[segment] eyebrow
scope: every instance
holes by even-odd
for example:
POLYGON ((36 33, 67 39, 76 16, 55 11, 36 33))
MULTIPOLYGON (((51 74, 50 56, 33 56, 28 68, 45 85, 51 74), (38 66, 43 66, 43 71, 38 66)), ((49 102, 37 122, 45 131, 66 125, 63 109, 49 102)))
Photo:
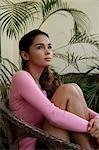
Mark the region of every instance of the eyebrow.
MULTIPOLYGON (((39 44, 35 44, 34 46, 41 45, 43 46, 45 44, 41 43, 37 43, 39 44)), ((50 43, 48 43, 48 46, 53 45, 50 43)))

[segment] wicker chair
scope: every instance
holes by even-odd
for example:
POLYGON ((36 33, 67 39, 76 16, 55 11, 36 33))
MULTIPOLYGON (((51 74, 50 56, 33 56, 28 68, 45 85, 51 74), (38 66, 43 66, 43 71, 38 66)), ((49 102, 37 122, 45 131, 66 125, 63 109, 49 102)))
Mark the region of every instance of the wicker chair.
POLYGON ((64 141, 57 138, 53 136, 52 136, 45 131, 41 129, 34 126, 32 127, 27 124, 27 123, 22 120, 18 119, 17 117, 13 115, 11 111, 6 107, 5 102, 1 101, 3 102, 0 102, 0 109, 3 125, 4 130, 5 128, 5 132, 8 138, 9 148, 11 150, 18 150, 18 143, 21 138, 26 137, 34 137, 38 139, 47 145, 49 150, 81 150, 80 146, 69 142, 64 142, 64 141))

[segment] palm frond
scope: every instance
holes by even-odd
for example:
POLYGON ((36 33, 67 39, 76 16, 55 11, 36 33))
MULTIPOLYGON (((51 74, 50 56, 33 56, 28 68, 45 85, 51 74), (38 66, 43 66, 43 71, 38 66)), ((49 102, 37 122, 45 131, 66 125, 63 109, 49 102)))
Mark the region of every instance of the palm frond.
POLYGON ((8 84, 10 84, 11 83, 9 77, 8 76, 2 68, 1 71, 3 75, 4 77, 5 75, 5 78, 8 84))
POLYGON ((10 67, 13 74, 13 71, 15 72, 18 71, 18 67, 12 62, 8 59, 7 58, 3 58, 1 57, 2 64, 3 64, 7 63, 10 67), (13 69, 13 70, 12 70, 12 69, 13 69))
POLYGON ((8 89, 7 91, 8 88, 7 83, 5 86, 4 81, 3 83, 1 79, 0 82, 1 83, 0 86, 1 95, 2 97, 1 96, 2 99, 7 98, 8 94, 8 89))
POLYGON ((85 32, 89 33, 90 27, 90 20, 88 16, 83 12, 79 10, 71 8, 70 7, 69 11, 72 16, 74 20, 74 34, 81 32, 85 32))
POLYGON ((89 32, 90 19, 88 17, 85 13, 81 11, 76 9, 70 8, 69 7, 67 2, 62 2, 62 0, 42 0, 41 5, 41 9, 43 17, 43 20, 39 27, 40 28, 45 21, 51 16, 56 13, 62 12, 66 12, 70 14, 73 18, 74 22, 74 34, 80 32, 85 32, 83 31, 89 32))
POLYGON ((54 53, 53 56, 57 58, 61 59, 65 61, 68 59, 68 56, 65 55, 61 53, 54 53))
POLYGON ((91 73, 94 69, 95 70, 99 71, 99 65, 97 64, 92 64, 94 65, 90 66, 90 68, 87 72, 87 73, 91 73))
MULTIPOLYGON (((72 65, 76 68, 75 69, 79 71, 80 72, 78 64, 78 60, 79 61, 83 59, 87 59, 85 58, 80 56, 79 58, 79 56, 75 56, 75 53, 71 53, 67 52, 66 54, 58 53, 54 53, 54 55, 53 56, 62 60, 64 60, 65 63, 67 63, 67 66, 72 65)), ((66 70, 66 67, 65 68, 66 70)))
POLYGON ((35 18, 33 17, 35 13, 38 13, 38 10, 37 10, 39 7, 38 3, 33 1, 23 2, 18 3, 14 3, 8 0, 2 0, 3 3, 0 6, 1 13, 0 13, 1 29, 3 33, 6 29, 6 32, 8 37, 11 38, 14 36, 16 39, 17 37, 20 33, 23 33, 26 27, 26 25, 27 21, 31 21, 35 18))
POLYGON ((86 32, 79 32, 73 36, 70 40, 68 44, 82 43, 86 43, 94 46, 99 49, 99 41, 96 39, 99 38, 99 37, 98 33, 97 35, 87 35, 86 32))
POLYGON ((67 12, 71 15, 72 15, 74 22, 74 33, 78 33, 79 31, 81 32, 89 30, 89 19, 87 15, 81 11, 77 10, 78 9, 69 8, 67 2, 62 2, 62 0, 42 0, 41 2, 29 1, 17 3, 14 3, 9 0, 2 0, 2 2, 0 6, 1 14, 0 13, 1 28, 4 33, 5 29, 7 32, 7 36, 11 38, 14 36, 16 39, 20 32, 23 33, 25 29, 27 21, 32 22, 33 25, 34 14, 36 13, 37 15, 39 11, 40 12, 42 13, 42 21, 39 27, 40 28, 43 23, 52 15, 56 13, 63 12, 67 12))
POLYGON ((0 65, 1 72, 0 75, 0 85, 1 97, 4 98, 5 97, 6 99, 7 93, 8 93, 11 82, 11 78, 16 71, 18 71, 18 68, 14 65, 16 64, 14 64, 6 58, 4 58, 0 57, 1 60, 0 65))
POLYGON ((95 97, 97 96, 97 92, 99 89, 99 83, 95 84, 97 83, 94 84, 90 86, 86 86, 87 98, 87 103, 90 108, 91 106, 94 102, 95 100, 99 100, 95 97))
POLYGON ((49 0, 45 1, 47 0, 42 0, 41 5, 42 10, 43 20, 44 20, 50 15, 52 15, 50 14, 54 11, 52 11, 54 6, 55 6, 58 1, 59 0, 49 0))
MULTIPOLYGON (((67 65, 67 67, 71 65, 79 72, 80 72, 79 63, 80 61, 87 60, 94 60, 98 62, 99 62, 99 58, 98 57, 94 57, 80 56, 76 55, 73 51, 72 53, 68 51, 67 50, 66 54, 58 53, 54 52, 53 56, 56 58, 63 60, 66 64, 65 68, 65 70, 67 65)), ((92 71, 96 69, 99 70, 99 68, 98 64, 93 65, 95 66, 89 66, 90 69, 86 72, 86 74, 91 72, 92 71)))

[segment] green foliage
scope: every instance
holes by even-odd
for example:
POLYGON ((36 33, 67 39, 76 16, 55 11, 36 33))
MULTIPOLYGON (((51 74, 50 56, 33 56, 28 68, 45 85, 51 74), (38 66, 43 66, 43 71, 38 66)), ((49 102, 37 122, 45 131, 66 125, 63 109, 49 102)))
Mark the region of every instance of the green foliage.
POLYGON ((11 78, 16 71, 18 71, 18 68, 9 60, 5 58, 1 58, 0 69, 1 69, 0 76, 0 87, 1 95, 1 99, 7 98, 8 96, 9 89, 11 81, 11 78))
POLYGON ((1 28, 2 32, 6 31, 7 36, 10 38, 15 37, 16 40, 17 38, 20 33, 24 33, 26 26, 27 21, 32 22, 34 18, 34 14, 37 13, 38 13, 38 9, 39 7, 37 2, 32 1, 28 1, 16 3, 14 3, 9 0, 4 0, 0 1, 2 2, 0 6, 0 10, 1 10, 0 16, 1 28))
POLYGON ((72 8, 69 7, 67 2, 63 2, 62 0, 42 0, 41 5, 41 12, 43 17, 42 22, 39 27, 41 27, 41 26, 48 18, 54 14, 58 13, 62 14, 60 13, 65 12, 64 16, 67 17, 66 14, 68 13, 73 17, 74 23, 74 34, 78 33, 79 32, 85 32, 83 31, 88 32, 89 30, 89 19, 87 15, 83 12, 79 10, 72 8))
MULTIPOLYGON (((1 30, 2 32, 6 31, 7 36, 10 38, 15 37, 16 40, 20 33, 24 33, 27 22, 30 23, 31 21, 33 25, 33 23, 35 18, 35 14, 42 14, 41 23, 38 28, 40 28, 42 25, 48 18, 56 13, 60 13, 61 14, 63 12, 69 13, 73 18, 74 22, 74 34, 80 32, 87 32, 89 28, 89 19, 87 15, 81 11, 76 9, 70 8, 67 3, 68 2, 62 2, 62 0, 43 0, 40 2, 33 1, 33 0, 21 2, 16 2, 16 3, 9 0, 1 0, 0 9, 1 10, 0 12, 1 30)), ((66 14, 63 15, 67 18, 66 14)))
POLYGON ((99 35, 96 34, 92 35, 87 35, 86 32, 79 32, 75 34, 74 33, 73 38, 72 36, 68 44, 72 45, 71 44, 81 43, 85 43, 95 46, 98 50, 99 48, 99 43, 98 38, 99 40, 99 35))

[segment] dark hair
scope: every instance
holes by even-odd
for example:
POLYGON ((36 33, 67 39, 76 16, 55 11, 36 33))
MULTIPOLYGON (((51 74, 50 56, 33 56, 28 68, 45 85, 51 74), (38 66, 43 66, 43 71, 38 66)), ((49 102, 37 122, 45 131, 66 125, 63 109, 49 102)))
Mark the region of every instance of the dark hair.
POLYGON ((43 91, 44 89, 47 93, 47 97, 50 99, 51 99, 57 88, 60 86, 61 82, 59 75, 56 71, 55 73, 55 70, 50 69, 52 68, 46 67, 48 68, 45 68, 40 77, 40 80, 39 81, 43 91))
MULTIPOLYGON (((43 90, 46 90, 47 94, 49 99, 51 99, 51 98, 53 95, 55 91, 60 84, 60 82, 56 74, 54 72, 54 74, 50 71, 49 67, 46 67, 43 71, 42 73, 39 81, 41 86, 43 90), (57 83, 56 81, 57 78, 57 83)), ((19 49, 21 54, 21 51, 24 51, 29 52, 29 47, 33 44, 33 40, 35 40, 35 38, 39 35, 44 35, 48 37, 49 39, 49 35, 46 33, 38 29, 34 29, 36 30, 33 30, 26 34, 20 39, 19 44, 19 49)), ((26 68, 26 63, 28 62, 22 59, 22 69, 25 70, 26 68)))

